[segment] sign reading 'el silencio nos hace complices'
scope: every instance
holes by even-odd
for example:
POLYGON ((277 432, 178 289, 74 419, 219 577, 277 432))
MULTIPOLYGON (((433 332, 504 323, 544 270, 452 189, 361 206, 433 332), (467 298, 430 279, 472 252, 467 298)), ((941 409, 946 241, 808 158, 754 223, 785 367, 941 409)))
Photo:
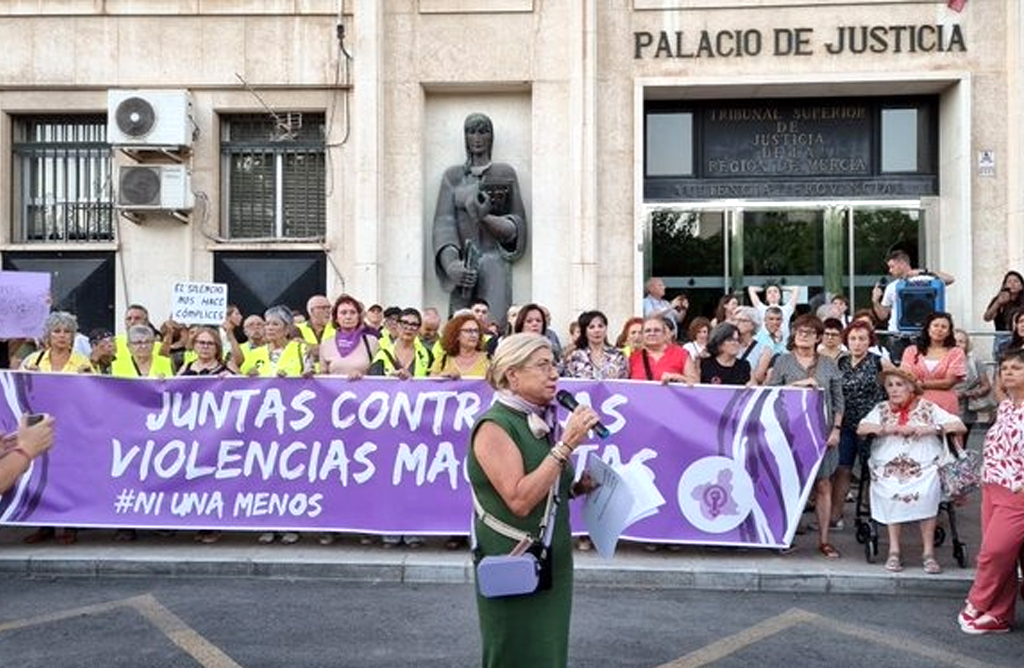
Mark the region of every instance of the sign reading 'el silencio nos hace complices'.
POLYGON ((682 59, 755 57, 765 55, 781 57, 793 56, 930 53, 955 52, 967 52, 967 46, 960 25, 923 24, 919 25, 839 25, 831 32, 820 33, 812 28, 780 28, 768 29, 746 28, 717 30, 641 31, 634 31, 634 59, 682 59))

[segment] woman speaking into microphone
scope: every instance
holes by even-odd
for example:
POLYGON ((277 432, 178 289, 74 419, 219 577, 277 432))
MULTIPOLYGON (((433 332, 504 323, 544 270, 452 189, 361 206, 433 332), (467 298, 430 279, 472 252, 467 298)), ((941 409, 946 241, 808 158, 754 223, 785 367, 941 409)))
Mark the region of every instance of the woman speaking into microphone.
POLYGON ((573 411, 563 431, 559 432, 554 403, 559 373, 547 337, 526 333, 509 336, 498 345, 487 377, 496 392, 496 402, 478 420, 472 433, 468 461, 474 501, 473 551, 478 592, 477 601, 483 649, 482 664, 485 668, 512 667, 553 668, 566 666, 573 583, 573 561, 567 501, 570 496, 589 493, 594 486, 587 475, 573 485, 574 473, 570 460, 573 450, 586 439, 588 430, 598 425, 598 416, 590 407, 580 406, 573 411), (516 555, 524 551, 537 556, 541 573, 536 590, 496 596, 480 563, 487 558, 516 555))

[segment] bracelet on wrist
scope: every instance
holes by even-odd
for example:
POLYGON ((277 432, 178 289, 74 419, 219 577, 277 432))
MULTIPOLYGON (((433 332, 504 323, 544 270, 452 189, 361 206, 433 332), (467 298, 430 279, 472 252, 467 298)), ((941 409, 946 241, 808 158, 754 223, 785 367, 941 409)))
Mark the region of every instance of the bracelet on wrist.
POLYGON ((548 452, 548 456, 552 458, 557 463, 559 467, 564 469, 567 464, 567 459, 563 458, 556 454, 554 450, 548 452))

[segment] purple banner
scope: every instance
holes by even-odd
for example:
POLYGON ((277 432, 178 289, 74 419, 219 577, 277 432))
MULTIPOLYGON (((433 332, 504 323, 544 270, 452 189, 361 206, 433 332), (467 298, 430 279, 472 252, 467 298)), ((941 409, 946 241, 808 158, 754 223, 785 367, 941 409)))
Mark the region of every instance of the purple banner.
MULTIPOLYGON (((14 430, 21 412, 44 412, 56 415, 56 445, 0 501, 0 523, 37 526, 310 530, 425 535, 467 534, 472 510, 464 458, 473 422, 491 403, 491 390, 481 381, 316 378, 312 379, 184 378, 153 380, 0 371, 0 433, 14 430)), ((664 386, 655 383, 562 381, 561 385, 598 411, 612 436, 580 446, 574 456, 579 470, 588 456, 598 456, 610 464, 640 467, 663 500, 651 514, 628 528, 624 537, 645 541, 778 547, 791 541, 821 457, 827 426, 819 390, 664 386)))

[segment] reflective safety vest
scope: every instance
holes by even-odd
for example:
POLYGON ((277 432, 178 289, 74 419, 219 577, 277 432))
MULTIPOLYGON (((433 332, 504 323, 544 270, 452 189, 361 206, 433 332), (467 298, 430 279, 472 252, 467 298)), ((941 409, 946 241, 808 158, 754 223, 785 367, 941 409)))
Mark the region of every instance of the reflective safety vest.
POLYGON ((118 355, 113 361, 111 365, 111 375, 117 377, 130 378, 149 377, 147 378, 164 377, 170 377, 174 376, 171 358, 159 355, 152 355, 149 373, 143 377, 134 360, 130 355, 122 356, 118 355))
POLYGON ((379 349, 389 349, 393 348, 394 344, 391 338, 389 331, 385 328, 382 327, 380 331, 380 335, 378 339, 379 349))
POLYGON ((304 322, 297 325, 297 328, 305 342, 312 347, 317 347, 324 341, 332 340, 335 335, 336 330, 332 323, 328 322, 325 327, 319 340, 318 340, 312 327, 308 322, 304 322))
MULTIPOLYGON (((414 360, 412 376, 418 378, 427 377, 433 363, 433 354, 417 339, 414 340, 414 360)), ((400 364, 394 355, 393 350, 389 350, 388 348, 380 347, 371 365, 380 361, 382 364, 384 374, 388 375, 396 371, 400 364)))
MULTIPOLYGON (((126 335, 119 335, 114 337, 115 349, 115 358, 119 359, 131 357, 126 335)), ((161 339, 156 339, 153 344, 153 357, 162 356, 160 353, 161 347, 161 339)))
POLYGON ((248 375, 251 369, 256 369, 259 376, 266 377, 278 376, 280 371, 284 376, 293 377, 300 377, 306 369, 306 345, 304 341, 290 340, 281 352, 276 362, 271 361, 268 345, 259 346, 247 354, 240 370, 242 374, 248 375))

